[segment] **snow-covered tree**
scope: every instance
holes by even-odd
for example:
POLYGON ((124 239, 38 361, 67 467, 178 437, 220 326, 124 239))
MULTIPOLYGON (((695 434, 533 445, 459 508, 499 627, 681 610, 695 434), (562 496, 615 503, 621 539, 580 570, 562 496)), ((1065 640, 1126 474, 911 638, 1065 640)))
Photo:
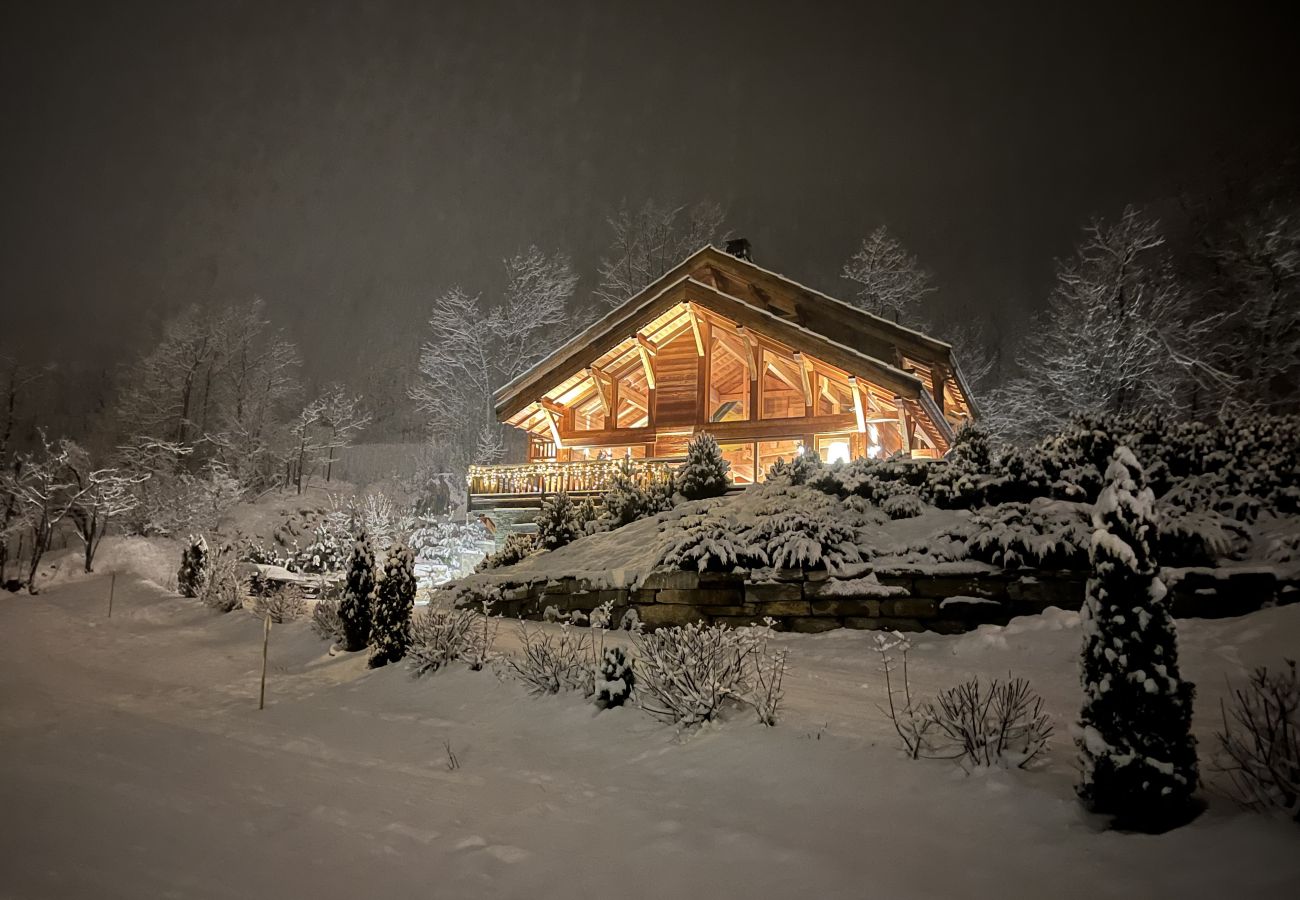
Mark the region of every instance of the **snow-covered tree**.
POLYGON ((362 409, 362 399, 357 395, 351 394, 341 384, 333 384, 322 394, 318 423, 325 433, 322 443, 325 451, 326 482, 332 479, 332 468, 337 451, 350 446, 358 433, 370 423, 372 414, 362 409))
POLYGON ((676 490, 689 500, 694 500, 720 496, 728 490, 730 465, 723 456, 716 439, 710 434, 700 433, 689 441, 685 462, 676 471, 674 481, 676 490))
POLYGON ((560 492, 544 498, 536 519, 538 545, 547 550, 555 550, 572 542, 585 533, 585 525, 582 506, 574 502, 566 492, 560 492))
POLYGON ((366 530, 360 530, 356 536, 347 568, 347 578, 339 604, 339 614, 342 624, 344 650, 355 651, 365 648, 370 640, 373 606, 375 595, 375 567, 374 554, 366 530))
POLYGON ((388 548, 382 574, 377 583, 371 625, 369 666, 375 668, 400 661, 405 655, 410 639, 409 631, 417 585, 414 574, 414 554, 408 545, 398 539, 388 548))
POLYGON ((859 285, 852 301, 863 310, 899 323, 916 327, 924 321, 920 306, 924 298, 935 291, 934 278, 883 224, 868 236, 843 268, 843 277, 859 285))
POLYGON ((73 460, 71 470, 80 498, 71 515, 75 532, 83 544, 85 573, 91 573, 97 550, 111 523, 132 512, 140 505, 140 499, 134 488, 150 477, 148 474, 126 474, 113 467, 90 469, 88 457, 73 460))
POLYGON ((467 464, 496 462, 502 452, 501 428, 493 413, 493 392, 544 357, 561 338, 561 325, 575 323, 570 305, 577 279, 565 254, 548 255, 534 246, 503 261, 507 278, 506 291, 497 303, 456 286, 434 299, 429 319, 429 337, 421 349, 418 379, 409 392, 428 419, 432 436, 455 457, 454 464, 461 469, 467 464))
POLYGON ((625 203, 607 220, 614 234, 609 250, 599 263, 599 283, 594 295, 610 306, 617 306, 663 275, 693 252, 721 238, 725 215, 721 207, 712 201, 702 201, 691 206, 666 206, 650 200, 634 210, 625 203))
POLYGON ((177 589, 182 596, 191 598, 198 597, 206 580, 209 558, 208 546, 204 535, 191 536, 182 553, 181 563, 177 575, 177 589))
POLYGON ((598 707, 605 709, 621 706, 629 699, 636 681, 631 661, 621 647, 605 647, 602 653, 597 672, 595 702, 598 707))
POLYGON ((1178 824, 1188 816, 1197 782, 1196 743, 1190 732, 1194 686, 1180 672, 1175 628, 1151 549, 1157 527, 1153 493, 1146 484, 1144 471, 1127 447, 1117 447, 1105 476, 1105 487, 1094 509, 1090 556, 1093 569, 1083 609, 1082 684, 1085 692, 1077 742, 1082 771, 1078 792, 1087 809, 1113 817, 1121 827, 1160 830, 1178 824))
POLYGON ((1286 212, 1272 206, 1232 221, 1210 238, 1205 253, 1213 267, 1212 294, 1224 318, 1216 333, 1220 366, 1237 377, 1235 399, 1239 405, 1273 411, 1294 410, 1300 378, 1300 212, 1286 212))
POLYGON ((25 526, 29 534, 31 551, 26 579, 29 593, 37 594, 36 576, 42 556, 49 550, 53 535, 60 525, 74 510, 89 487, 79 483, 73 468, 74 460, 84 457, 84 451, 73 442, 65 439, 53 442, 41 433, 41 449, 24 455, 11 484, 19 510, 18 521, 25 526))
POLYGON ((1059 429, 1073 417, 1132 414, 1153 410, 1176 411, 1182 406, 1189 381, 1221 376, 1211 363, 1207 342, 1220 321, 1215 317, 1189 317, 1187 292, 1170 267, 1158 223, 1129 206, 1115 223, 1092 222, 1074 258, 1059 265, 1056 285, 1045 312, 1032 320, 1016 362, 1022 374, 990 396, 988 428, 1005 437, 1018 440, 1059 429))

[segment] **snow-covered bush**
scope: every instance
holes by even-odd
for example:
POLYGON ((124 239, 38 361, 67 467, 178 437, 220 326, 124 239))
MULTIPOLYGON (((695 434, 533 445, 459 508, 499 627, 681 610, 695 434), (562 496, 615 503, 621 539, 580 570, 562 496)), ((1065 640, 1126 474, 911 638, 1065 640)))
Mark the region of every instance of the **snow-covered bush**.
POLYGON ((410 624, 416 589, 414 573, 414 554, 406 544, 397 539, 388 549, 381 578, 377 579, 370 634, 370 667, 375 668, 400 661, 405 655, 410 640, 410 624))
POLYGON ((809 485, 824 493, 845 497, 853 496, 862 498, 877 506, 900 494, 921 494, 925 486, 929 464, 905 461, 896 457, 884 460, 859 458, 848 462, 822 467, 808 481, 809 485))
POLYGON ((205 606, 224 613, 242 607, 247 590, 239 571, 239 561, 233 549, 229 547, 222 547, 216 552, 207 556, 198 587, 198 597, 205 606))
POLYGON ((701 433, 691 439, 687 447, 686 460, 675 472, 675 490, 688 500, 695 500, 720 496, 726 492, 729 486, 730 464, 723 456, 716 439, 711 434, 701 433))
POLYGON ((631 663, 623 649, 619 647, 606 647, 603 652, 597 672, 595 702, 599 708, 604 709, 621 706, 628 700, 634 687, 635 677, 631 663))
POLYGON ((1300 561, 1300 532, 1290 532, 1273 538, 1266 550, 1266 558, 1271 562, 1284 563, 1300 561))
POLYGON ((975 425, 968 424, 958 432, 942 464, 927 466, 926 495, 934 505, 944 508, 957 508, 972 509, 985 503, 987 484, 993 469, 992 454, 987 433, 975 425))
POLYGON ((1266 667, 1256 668, 1246 687, 1235 689, 1229 702, 1222 710, 1222 729, 1217 735, 1221 752, 1220 770, 1229 775, 1237 800, 1249 808, 1263 811, 1276 810, 1300 823, 1300 681, 1295 660, 1287 660, 1281 672, 1270 674, 1266 667))
POLYGON ((314 633, 322 639, 342 644, 345 639, 345 631, 342 619, 340 615, 340 604, 338 596, 330 594, 319 598, 313 607, 311 619, 311 627, 314 633))
POLYGON ((339 614, 342 624, 344 649, 353 652, 364 649, 370 641, 375 595, 375 565, 373 552, 368 534, 363 530, 356 535, 348 564, 347 577, 339 603, 339 614))
POLYGON ((880 507, 889 518, 894 520, 917 517, 925 511, 925 504, 917 494, 897 494, 884 500, 880 507))
POLYGON ((782 479, 793 485, 804 485, 819 478, 824 468, 820 455, 816 451, 805 447, 788 462, 782 458, 772 465, 767 472, 767 482, 782 479))
POLYGON ((286 584, 262 595, 254 597, 251 614, 261 619, 270 618, 273 623, 282 624, 296 620, 306 614, 306 605, 301 588, 293 584, 286 584))
POLYGON ((940 692, 936 699, 927 705, 925 714, 934 724, 936 735, 946 739, 941 755, 959 760, 964 767, 1007 765, 1025 768, 1046 749, 1053 730, 1049 717, 1043 711, 1042 699, 1023 678, 993 679, 986 688, 978 678, 972 678, 954 687, 940 692))
POLYGON ((483 556, 482 546, 490 538, 483 525, 478 522, 463 522, 450 520, 425 521, 412 532, 410 543, 418 562, 430 568, 431 583, 440 584, 465 573, 465 559, 483 556))
POLYGON ((1067 504, 1028 505, 1021 503, 1009 503, 1000 506, 987 508, 972 515, 969 521, 948 536, 964 540, 968 557, 1010 569, 1026 566, 1041 568, 1082 569, 1087 563, 1087 548, 1091 533, 1085 513, 1079 507, 1067 504))
POLYGON ((566 492, 560 492, 544 498, 536 518, 537 542, 543 550, 555 550, 568 544, 586 533, 586 523, 583 516, 589 513, 582 505, 574 502, 566 492))
POLYGON ((1162 505, 1157 508, 1158 528, 1154 537, 1155 556, 1165 567, 1203 566, 1214 565, 1216 561, 1231 557, 1246 546, 1246 537, 1241 526, 1236 520, 1208 510, 1188 511, 1175 506, 1162 505))
POLYGON ((568 622, 559 625, 559 631, 541 626, 531 629, 520 619, 519 626, 520 653, 507 656, 505 661, 509 671, 532 692, 553 694, 562 691, 581 691, 588 697, 594 689, 591 671, 591 658, 587 633, 573 630, 568 622))
POLYGON ((454 661, 464 661, 474 670, 482 669, 489 660, 500 620, 468 609, 430 609, 413 617, 411 624, 411 639, 406 658, 415 677, 437 671, 454 661))
POLYGON ((748 534, 748 543, 762 548, 762 552, 754 554, 756 559, 765 559, 767 564, 777 568, 825 569, 833 571, 841 569, 844 565, 861 561, 861 555, 856 545, 856 536, 850 528, 824 514, 824 510, 814 507, 794 509, 784 508, 760 519, 748 534))
POLYGON ((749 540, 748 534, 740 530, 730 521, 724 518, 701 515, 682 519, 680 531, 661 556, 661 564, 667 567, 700 571, 730 571, 738 566, 745 567, 769 564, 766 549, 749 540))
POLYGON ((599 526, 607 530, 620 527, 671 508, 673 495, 672 481, 654 481, 644 486, 631 469, 629 462, 619 466, 612 477, 609 490, 602 495, 599 526))
POLYGON ((913 696, 908 665, 908 656, 911 646, 910 640, 895 630, 889 633, 876 632, 872 649, 880 657, 881 671, 885 678, 886 706, 879 706, 880 711, 888 717, 905 751, 911 759, 917 759, 929 746, 929 735, 936 725, 926 705, 913 696), (900 676, 896 678, 894 673, 901 668, 900 676))
POLYGON ((1153 492, 1145 486, 1144 472, 1127 447, 1119 447, 1105 473, 1105 486, 1093 512, 1094 531, 1090 547, 1092 570, 1082 614, 1083 629, 1082 682, 1085 694, 1077 741, 1082 771, 1078 794, 1089 810, 1111 816, 1123 827, 1160 830, 1185 820, 1192 808, 1192 795, 1197 783, 1196 741, 1190 732, 1194 687, 1180 673, 1175 629, 1151 547, 1156 527, 1153 492))
POLYGON ((728 703, 751 704, 768 724, 775 721, 785 669, 784 653, 775 658, 768 653, 769 627, 731 629, 725 626, 696 623, 685 626, 662 628, 650 633, 632 632, 636 651, 634 664, 640 705, 654 716, 688 726, 715 719, 728 703))
POLYGON ((416 527, 417 522, 412 510, 401 505, 381 491, 372 491, 353 504, 350 511, 354 526, 368 533, 376 546, 383 547, 399 539, 405 541, 416 527))
POLYGON ((208 547, 205 537, 201 535, 196 536, 192 535, 182 553, 181 563, 177 573, 177 589, 183 597, 193 598, 198 596, 205 578, 208 561, 208 547))
POLYGON ((347 563, 352 543, 351 537, 345 532, 340 532, 322 523, 314 529, 312 541, 304 548, 293 548, 287 567, 290 571, 307 574, 322 574, 342 571, 347 563))
POLYGON ((508 535, 501 548, 495 552, 485 557, 476 568, 476 573, 515 564, 532 555, 539 552, 536 535, 515 532, 508 535))

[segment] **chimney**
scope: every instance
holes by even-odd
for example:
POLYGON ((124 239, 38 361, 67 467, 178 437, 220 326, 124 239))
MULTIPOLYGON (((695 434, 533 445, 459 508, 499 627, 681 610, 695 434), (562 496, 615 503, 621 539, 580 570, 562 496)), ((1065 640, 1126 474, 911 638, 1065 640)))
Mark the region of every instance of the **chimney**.
POLYGON ((743 260, 752 262, 750 241, 746 237, 727 240, 725 246, 725 252, 738 258, 743 260))

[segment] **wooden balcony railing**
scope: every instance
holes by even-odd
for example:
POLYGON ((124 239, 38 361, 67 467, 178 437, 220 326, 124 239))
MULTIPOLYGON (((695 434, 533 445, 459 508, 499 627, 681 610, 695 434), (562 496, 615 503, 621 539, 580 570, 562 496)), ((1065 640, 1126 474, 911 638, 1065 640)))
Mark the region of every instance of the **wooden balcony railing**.
POLYGON ((674 467, 673 461, 643 460, 595 460, 571 462, 540 461, 515 465, 469 466, 467 478, 470 495, 547 494, 555 493, 602 492, 609 488, 616 473, 623 467, 627 467, 635 479, 644 486, 670 477, 674 467))

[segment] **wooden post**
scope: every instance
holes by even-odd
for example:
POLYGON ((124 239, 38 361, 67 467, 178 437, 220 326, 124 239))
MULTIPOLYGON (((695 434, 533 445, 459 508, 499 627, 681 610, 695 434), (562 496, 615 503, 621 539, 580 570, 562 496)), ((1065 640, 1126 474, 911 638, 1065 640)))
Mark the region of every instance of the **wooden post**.
POLYGON ((114 597, 116 572, 114 570, 110 575, 110 590, 108 604, 107 617, 111 618, 114 597))
POLYGON ((269 636, 271 629, 271 619, 269 615, 264 618, 264 635, 262 655, 261 680, 259 698, 259 710, 264 710, 266 676, 268 655, 269 636))

